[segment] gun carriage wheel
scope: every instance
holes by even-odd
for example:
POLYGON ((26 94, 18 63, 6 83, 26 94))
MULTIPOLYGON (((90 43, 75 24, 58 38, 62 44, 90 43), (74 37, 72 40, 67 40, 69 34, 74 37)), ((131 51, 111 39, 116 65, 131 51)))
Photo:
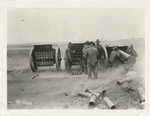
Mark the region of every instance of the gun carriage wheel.
POLYGON ((38 69, 36 66, 36 64, 34 58, 34 49, 33 47, 30 51, 29 57, 29 61, 30 67, 33 72, 37 71, 38 69))
POLYGON ((102 46, 104 53, 104 64, 107 69, 108 66, 108 53, 106 47, 102 45, 102 46))
POLYGON ((61 56, 61 52, 59 47, 57 48, 56 49, 55 59, 56 61, 56 70, 59 71, 61 67, 61 59, 62 61, 61 56))

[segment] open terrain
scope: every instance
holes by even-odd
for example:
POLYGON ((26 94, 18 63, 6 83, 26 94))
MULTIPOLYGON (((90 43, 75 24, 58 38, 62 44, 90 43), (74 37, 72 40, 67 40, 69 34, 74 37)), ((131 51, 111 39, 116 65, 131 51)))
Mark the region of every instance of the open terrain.
MULTIPOLYGON (((77 93, 86 87, 92 89, 104 89, 107 91, 107 95, 116 105, 118 109, 129 109, 131 108, 140 109, 139 102, 140 99, 136 90, 130 94, 123 91, 121 89, 116 83, 118 79, 124 78, 124 73, 122 73, 123 69, 121 67, 115 70, 108 70, 105 72, 99 72, 98 79, 88 79, 86 74, 70 76, 72 75, 66 73, 64 65, 64 59, 61 63, 61 71, 57 72, 55 66, 51 67, 39 68, 39 71, 35 73, 32 72, 29 65, 29 52, 32 47, 32 44, 26 44, 22 45, 8 45, 7 48, 7 105, 8 109, 87 109, 92 107, 88 107, 88 103, 90 98, 79 96, 77 93), (26 101, 26 104, 20 103, 16 103, 17 99, 19 101, 26 101), (36 75, 39 75, 33 79, 31 78, 36 75)), ((106 44, 121 45, 129 45, 132 43, 139 56, 138 56, 136 64, 134 66, 135 71, 141 74, 144 81, 145 73, 145 45, 143 39, 136 39, 138 40, 131 39, 126 40, 112 41, 104 41, 100 42, 104 45, 106 44)), ((96 103, 96 107, 100 109, 108 109, 106 105, 103 100, 99 98, 96 103)), ((64 53, 67 43, 57 43, 61 50, 62 59, 64 58, 64 53)), ((142 86, 143 88, 143 84, 139 83, 135 83, 137 87, 142 86)), ((73 70, 79 67, 72 67, 73 70)), ((54 46, 56 48, 56 42, 54 46)))

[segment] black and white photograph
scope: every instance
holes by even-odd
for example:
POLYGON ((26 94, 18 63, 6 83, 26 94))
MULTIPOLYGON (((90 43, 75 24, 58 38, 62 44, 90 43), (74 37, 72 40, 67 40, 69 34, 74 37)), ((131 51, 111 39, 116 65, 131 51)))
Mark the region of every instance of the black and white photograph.
POLYGON ((65 109, 100 110, 145 110, 145 30, 145 11, 141 8, 8 8, 7 11, 7 91, 7 109, 65 109))

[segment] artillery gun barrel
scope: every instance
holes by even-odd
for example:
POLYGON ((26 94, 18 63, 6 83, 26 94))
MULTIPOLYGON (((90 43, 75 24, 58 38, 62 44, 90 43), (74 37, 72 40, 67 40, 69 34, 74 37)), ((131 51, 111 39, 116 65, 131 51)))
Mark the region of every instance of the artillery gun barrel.
POLYGON ((131 56, 129 54, 121 50, 118 50, 118 51, 122 57, 123 56, 126 60, 127 59, 131 56))

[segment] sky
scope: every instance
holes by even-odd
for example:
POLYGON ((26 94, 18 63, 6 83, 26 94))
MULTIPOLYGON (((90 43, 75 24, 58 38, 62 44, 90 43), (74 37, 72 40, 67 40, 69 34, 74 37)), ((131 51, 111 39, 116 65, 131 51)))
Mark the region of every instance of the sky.
POLYGON ((7 43, 10 44, 31 43, 38 42, 67 42, 71 41, 72 42, 89 40, 90 41, 94 41, 97 39, 104 39, 111 40, 126 39, 134 37, 135 38, 145 38, 144 33, 144 24, 145 26, 144 17, 144 10, 139 8, 73 8, 61 8, 36 8, 9 8, 7 11, 7 43))

